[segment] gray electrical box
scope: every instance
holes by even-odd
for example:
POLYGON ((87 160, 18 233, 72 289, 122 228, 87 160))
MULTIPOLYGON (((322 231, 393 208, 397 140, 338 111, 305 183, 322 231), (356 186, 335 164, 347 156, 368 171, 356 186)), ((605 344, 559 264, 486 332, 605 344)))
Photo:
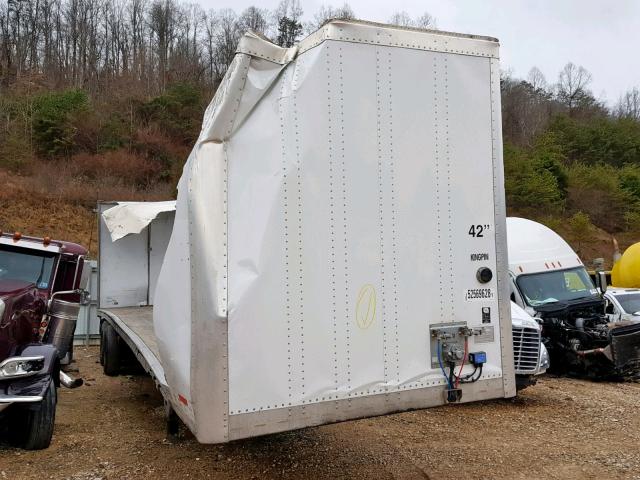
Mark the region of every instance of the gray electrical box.
POLYGON ((439 368, 438 351, 441 352, 443 365, 454 363, 457 365, 461 364, 464 356, 464 352, 465 336, 468 336, 468 328, 466 322, 458 322, 454 323, 430 325, 431 356, 432 368, 439 368), (440 348, 437 347, 440 342, 440 348))

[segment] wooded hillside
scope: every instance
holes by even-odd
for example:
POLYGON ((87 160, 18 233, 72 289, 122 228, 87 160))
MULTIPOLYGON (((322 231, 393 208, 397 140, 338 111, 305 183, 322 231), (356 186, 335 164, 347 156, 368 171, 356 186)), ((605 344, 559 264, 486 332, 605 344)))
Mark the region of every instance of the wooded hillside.
MULTIPOLYGON (((305 20, 298 0, 283 0, 275 11, 252 7, 238 13, 228 9, 204 11, 200 6, 167 0, 10 0, 0 5, 0 181, 0 228, 40 235, 49 234, 95 246, 93 207, 97 199, 157 200, 173 197, 182 166, 199 132, 202 114, 234 54, 236 44, 242 33, 249 28, 287 47, 331 18, 352 18, 356 15, 347 3, 339 8, 323 7, 305 20)), ((584 69, 569 62, 553 81, 547 81, 535 66, 525 80, 502 74, 503 127, 507 198, 510 213, 541 220, 567 237, 587 260, 599 255, 611 260, 610 235, 615 235, 623 245, 640 238, 640 90, 632 89, 611 106, 600 101, 590 92, 591 74, 584 69)), ((401 11, 387 21, 406 26, 435 28, 435 21, 428 13, 416 19, 401 11)))

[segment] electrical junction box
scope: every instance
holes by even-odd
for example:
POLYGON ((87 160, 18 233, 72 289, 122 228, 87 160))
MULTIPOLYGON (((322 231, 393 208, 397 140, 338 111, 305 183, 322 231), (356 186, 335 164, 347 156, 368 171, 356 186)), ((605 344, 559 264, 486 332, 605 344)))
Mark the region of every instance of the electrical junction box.
POLYGON ((439 324, 430 325, 431 355, 432 368, 436 369, 440 368, 440 363, 438 357, 438 351, 440 350, 442 357, 442 363, 445 368, 452 364, 458 365, 462 364, 464 358, 465 344, 465 334, 469 333, 466 322, 455 322, 457 323, 439 324), (438 342, 441 346, 438 350, 438 342))
POLYGON ((475 366, 479 366, 485 364, 487 360, 486 352, 471 352, 473 353, 469 353, 469 363, 475 366))

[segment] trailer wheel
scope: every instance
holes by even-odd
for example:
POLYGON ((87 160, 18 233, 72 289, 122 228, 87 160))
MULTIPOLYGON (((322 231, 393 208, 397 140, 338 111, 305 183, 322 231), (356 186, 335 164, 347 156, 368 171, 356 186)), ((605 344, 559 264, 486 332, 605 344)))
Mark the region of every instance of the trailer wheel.
POLYGON ((109 376, 118 376, 120 369, 120 360, 121 354, 120 339, 114 328, 107 322, 103 322, 101 330, 101 356, 104 373, 109 376))
POLYGON ((52 437, 54 428, 57 397, 55 382, 51 379, 48 386, 42 401, 38 404, 27 407, 19 406, 19 410, 15 412, 11 415, 11 425, 10 430, 12 435, 12 439, 16 446, 29 450, 39 450, 49 447, 52 437))
POLYGON ((104 366, 104 358, 103 337, 103 329, 106 322, 102 321, 100 324, 99 331, 100 335, 99 354, 99 361, 101 366, 104 366))

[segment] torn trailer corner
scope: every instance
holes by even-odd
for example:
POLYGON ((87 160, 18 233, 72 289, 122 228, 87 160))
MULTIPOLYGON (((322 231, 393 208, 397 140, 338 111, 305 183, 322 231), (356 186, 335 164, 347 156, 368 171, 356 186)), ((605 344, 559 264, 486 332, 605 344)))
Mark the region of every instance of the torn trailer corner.
MULTIPOLYGON (((126 344, 154 376, 168 403, 202 443, 214 443, 409 409, 514 396, 516 391, 509 301, 501 133, 498 43, 494 39, 401 28, 361 22, 332 21, 291 49, 282 49, 252 34, 243 37, 234 60, 205 115, 201 134, 184 168, 174 212, 160 213, 143 228, 114 241, 106 222, 111 205, 100 205, 100 306, 105 338, 114 352, 126 344)), ((102 361, 118 369, 107 349, 102 361)))

